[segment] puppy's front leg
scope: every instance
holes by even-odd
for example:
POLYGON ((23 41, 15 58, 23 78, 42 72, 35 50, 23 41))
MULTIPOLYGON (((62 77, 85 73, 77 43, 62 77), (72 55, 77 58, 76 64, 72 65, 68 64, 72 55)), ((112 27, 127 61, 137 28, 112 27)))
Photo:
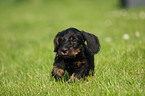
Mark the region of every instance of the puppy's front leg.
POLYGON ((52 76, 56 78, 54 79, 62 79, 60 78, 64 75, 65 71, 64 69, 59 68, 56 66, 54 66, 52 72, 52 76))
POLYGON ((54 78, 57 79, 61 79, 61 78, 64 74, 65 73, 64 62, 62 59, 56 56, 55 59, 55 61, 53 65, 53 69, 51 73, 54 78))
POLYGON ((75 73, 73 73, 70 78, 67 82, 68 83, 77 81, 77 82, 81 81, 79 79, 75 77, 75 73))
POLYGON ((73 80, 75 80, 74 73, 73 73, 70 78, 67 82, 68 83, 72 81, 73 80))

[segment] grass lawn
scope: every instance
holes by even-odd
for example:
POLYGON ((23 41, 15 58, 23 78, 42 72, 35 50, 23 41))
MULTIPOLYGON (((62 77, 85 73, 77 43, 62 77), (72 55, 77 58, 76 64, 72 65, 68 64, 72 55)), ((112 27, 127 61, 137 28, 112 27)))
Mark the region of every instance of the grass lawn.
MULTIPOLYGON (((57 96, 89 96, 108 95, 113 96, 119 95, 123 96, 127 95, 140 96, 145 96, 145 28, 145 7, 134 8, 128 9, 120 9, 118 0, 60 0, 52 0, 48 1, 34 0, 27 0, 27 2, 23 2, 23 0, 0 0, 0 95, 15 95, 13 96, 21 95, 19 96, 31 95, 35 96, 39 95, 46 96, 44 95, 57 96), (99 37, 101 48, 100 52, 95 56, 95 75, 91 77, 86 80, 82 80, 78 82, 68 84, 64 80, 56 82, 51 75, 55 54, 53 51, 54 47, 53 42, 54 37, 58 32, 70 27, 74 27, 96 35, 99 37)), ((69 79, 67 73, 65 78, 69 79)))

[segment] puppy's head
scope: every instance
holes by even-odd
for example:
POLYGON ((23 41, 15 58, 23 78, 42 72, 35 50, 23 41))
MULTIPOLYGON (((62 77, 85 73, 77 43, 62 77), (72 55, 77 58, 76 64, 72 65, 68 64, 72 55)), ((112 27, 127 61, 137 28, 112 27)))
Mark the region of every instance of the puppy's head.
POLYGON ((67 29, 63 31, 58 33, 55 38, 54 41, 54 43, 55 47, 54 52, 57 52, 58 56, 60 56, 64 58, 75 58, 78 53, 82 51, 81 50, 83 46, 85 41, 87 41, 87 46, 91 53, 93 53, 93 54, 98 52, 99 50, 99 46, 100 46, 98 38, 95 35, 87 33, 83 31, 79 31, 79 30, 74 28, 70 28, 68 29, 67 29))

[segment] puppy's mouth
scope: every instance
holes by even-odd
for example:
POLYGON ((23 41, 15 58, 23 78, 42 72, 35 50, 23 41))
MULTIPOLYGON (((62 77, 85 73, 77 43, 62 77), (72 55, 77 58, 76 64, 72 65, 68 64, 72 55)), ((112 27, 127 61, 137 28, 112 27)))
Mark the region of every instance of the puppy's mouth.
POLYGON ((82 46, 80 46, 80 47, 76 49, 70 48, 69 49, 67 52, 58 51, 58 56, 62 57, 63 58, 67 58, 65 59, 70 58, 74 58, 80 53, 82 46))
POLYGON ((61 55, 62 58, 66 59, 75 58, 77 56, 71 55, 61 55))
POLYGON ((61 53, 57 55, 63 58, 75 58, 76 56, 79 52, 73 52, 67 53, 65 54, 61 52, 61 53))

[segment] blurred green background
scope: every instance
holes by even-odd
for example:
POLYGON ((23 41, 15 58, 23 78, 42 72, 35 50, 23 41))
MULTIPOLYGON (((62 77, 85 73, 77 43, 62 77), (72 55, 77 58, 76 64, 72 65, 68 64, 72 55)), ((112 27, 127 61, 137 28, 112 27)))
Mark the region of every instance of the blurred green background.
MULTIPOLYGON (((89 95, 139 95, 143 96, 145 87, 144 86, 145 80, 144 78, 145 60, 145 7, 141 7, 126 9, 120 8, 120 0, 52 0, 0 0, 0 95, 55 95, 53 96, 62 95, 82 95, 80 96, 89 95), (74 27, 96 35, 99 37, 101 48, 100 52, 95 56, 95 76, 87 79, 89 80, 82 81, 78 84, 74 83, 70 85, 64 82, 55 82, 54 78, 51 77, 51 72, 53 65, 55 54, 53 51, 53 40, 57 32, 61 31, 70 27, 74 27)), ((66 75, 65 78, 68 79, 66 75)))

